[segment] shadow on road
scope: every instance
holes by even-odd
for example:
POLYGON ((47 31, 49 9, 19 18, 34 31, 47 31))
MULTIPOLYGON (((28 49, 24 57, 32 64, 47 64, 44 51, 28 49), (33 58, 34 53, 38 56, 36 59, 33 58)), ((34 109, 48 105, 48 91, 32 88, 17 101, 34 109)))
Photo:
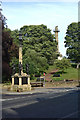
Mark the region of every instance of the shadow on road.
POLYGON ((19 118, 19 120, 21 119, 21 120, 29 118, 53 118, 59 120, 59 119, 61 120, 65 118, 69 119, 70 118, 74 119, 79 118, 80 118, 80 113, 79 115, 80 107, 80 90, 77 91, 73 93, 74 92, 72 92, 65 95, 50 99, 47 99, 43 98, 45 99, 36 98, 37 103, 36 101, 34 104, 22 106, 23 107, 14 108, 14 105, 12 108, 8 109, 3 109, 2 112, 3 119, 2 120, 4 120, 4 118, 6 118, 5 120, 10 119, 8 120, 13 120, 13 118, 15 118, 14 120, 19 118))

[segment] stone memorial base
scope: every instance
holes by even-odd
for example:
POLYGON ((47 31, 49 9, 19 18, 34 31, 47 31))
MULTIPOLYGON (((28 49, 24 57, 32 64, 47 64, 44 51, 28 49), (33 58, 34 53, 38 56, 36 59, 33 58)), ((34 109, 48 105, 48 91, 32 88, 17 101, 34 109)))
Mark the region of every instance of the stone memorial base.
POLYGON ((12 81, 11 90, 17 90, 15 91, 20 90, 18 91, 22 90, 24 91, 27 90, 31 90, 30 80, 30 76, 25 73, 21 73, 21 75, 18 74, 20 73, 17 73, 12 76, 12 81))
POLYGON ((27 91, 31 91, 31 85, 24 85, 18 86, 20 85, 13 85, 15 86, 10 86, 12 87, 8 90, 13 91, 20 92, 27 91))

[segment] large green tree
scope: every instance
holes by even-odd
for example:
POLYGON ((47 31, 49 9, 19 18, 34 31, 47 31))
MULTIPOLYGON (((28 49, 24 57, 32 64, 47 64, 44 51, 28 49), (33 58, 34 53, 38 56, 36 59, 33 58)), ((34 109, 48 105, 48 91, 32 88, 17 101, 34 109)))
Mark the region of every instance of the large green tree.
MULTIPOLYGON (((20 28, 21 32, 22 32, 23 44, 23 62, 24 72, 25 70, 25 66, 28 62, 29 66, 29 73, 31 74, 43 72, 46 70, 44 69, 48 69, 49 64, 53 64, 55 60, 57 57, 56 50, 57 52, 57 43, 56 43, 54 35, 52 34, 50 29, 47 28, 47 26, 42 24, 43 25, 31 25, 27 26, 27 25, 20 28)), ((12 36, 14 40, 14 41, 18 46, 19 44, 19 32, 18 30, 14 30, 13 32, 12 30, 12 36)))
POLYGON ((80 28, 79 25, 80 27, 79 23, 72 23, 68 26, 66 34, 65 40, 64 44, 65 42, 65 47, 67 47, 67 49, 66 53, 68 57, 68 58, 77 63, 79 63, 80 61, 80 44, 79 33, 80 29, 79 31, 80 28))
POLYGON ((57 48, 56 44, 57 46, 57 44, 55 40, 55 38, 53 34, 51 34, 51 30, 46 27, 48 26, 46 26, 42 24, 43 25, 37 25, 23 26, 21 29, 22 33, 27 36, 24 37, 23 44, 23 54, 25 54, 25 51, 29 49, 29 48, 32 49, 33 49, 43 57, 47 57, 46 58, 48 62, 48 64, 53 64, 55 59, 57 58, 57 53, 56 55, 57 48))

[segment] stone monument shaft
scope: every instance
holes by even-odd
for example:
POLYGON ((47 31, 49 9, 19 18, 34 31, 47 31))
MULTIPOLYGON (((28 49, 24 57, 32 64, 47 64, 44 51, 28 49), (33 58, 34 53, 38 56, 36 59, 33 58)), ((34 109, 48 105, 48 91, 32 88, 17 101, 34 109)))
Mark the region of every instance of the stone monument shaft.
MULTIPOLYGON (((22 65, 22 45, 20 45, 19 48, 19 66, 21 63, 21 67, 22 65)), ((21 75, 23 72, 23 68, 22 66, 21 69, 21 75)))
POLYGON ((22 46, 20 44, 19 49, 19 64, 21 62, 22 65, 22 46))
POLYGON ((58 26, 56 26, 54 31, 55 33, 55 37, 56 39, 58 52, 59 52, 59 45, 58 36, 58 32, 61 32, 58 30, 58 26))

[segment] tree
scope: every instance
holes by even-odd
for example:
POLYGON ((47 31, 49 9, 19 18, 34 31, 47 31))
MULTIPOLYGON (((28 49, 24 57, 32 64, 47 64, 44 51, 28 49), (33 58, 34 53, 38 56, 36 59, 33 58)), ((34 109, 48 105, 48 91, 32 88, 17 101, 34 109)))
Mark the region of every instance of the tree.
MULTIPOLYGON (((22 28, 19 29, 21 30, 23 37, 22 35, 23 41, 23 64, 24 72, 27 72, 25 71, 26 69, 26 64, 29 64, 29 74, 31 74, 43 72, 46 71, 44 70, 49 68, 47 67, 51 64, 53 65, 54 62, 57 57, 57 43, 56 43, 54 35, 52 34, 50 29, 46 28, 48 27, 46 26, 42 24, 43 25, 31 25, 27 26, 27 25, 22 27, 22 28)), ((12 30, 12 36, 14 41, 18 46, 19 44, 18 40, 19 41, 18 39, 20 37, 18 36, 19 32, 18 30, 14 30, 13 32, 12 30)))
POLYGON ((12 72, 12 70, 10 66, 10 62, 13 57, 19 58, 18 57, 18 48, 13 42, 13 38, 12 40, 11 34, 9 28, 8 30, 4 28, 2 32, 2 77, 3 75, 2 83, 4 81, 8 81, 6 80, 10 79, 12 72))
POLYGON ((80 36, 79 34, 80 30, 80 23, 72 23, 68 26, 66 34, 65 40, 64 44, 65 42, 65 47, 67 47, 67 49, 66 53, 68 57, 68 58, 77 63, 79 63, 80 61, 80 38, 79 40, 80 36))
POLYGON ((7 20, 4 15, 2 15, 1 11, 0 13, 1 17, 0 18, 0 23, 1 21, 0 25, 2 22, 2 82, 7 81, 9 80, 7 79, 10 79, 12 71, 10 66, 10 62, 13 56, 14 58, 15 56, 18 57, 18 48, 13 42, 13 40, 11 36, 11 30, 5 27, 8 26, 6 24, 6 20, 7 20))
POLYGON ((13 42, 18 46, 19 46, 19 33, 18 29, 14 29, 16 30, 11 31, 11 37, 13 38, 13 42))
POLYGON ((24 72, 26 72, 26 64, 30 65, 29 66, 29 74, 35 74, 40 72, 44 72, 46 68, 47 69, 48 68, 47 59, 45 57, 41 57, 39 53, 38 53, 34 50, 28 49, 23 57, 23 60, 24 72))
POLYGON ((61 70, 62 70, 63 73, 64 71, 64 70, 71 66, 70 60, 65 58, 61 59, 63 60, 56 60, 55 63, 56 67, 61 70))
POLYGON ((48 64, 53 64, 55 59, 57 58, 57 53, 56 55, 57 48, 57 44, 55 40, 55 38, 53 34, 51 34, 51 30, 46 27, 48 26, 46 26, 42 24, 43 25, 37 25, 23 26, 21 29, 22 33, 25 35, 27 32, 27 36, 23 36, 23 55, 26 53, 24 52, 30 48, 31 49, 33 49, 43 57, 47 57, 46 58, 48 62, 48 64))

